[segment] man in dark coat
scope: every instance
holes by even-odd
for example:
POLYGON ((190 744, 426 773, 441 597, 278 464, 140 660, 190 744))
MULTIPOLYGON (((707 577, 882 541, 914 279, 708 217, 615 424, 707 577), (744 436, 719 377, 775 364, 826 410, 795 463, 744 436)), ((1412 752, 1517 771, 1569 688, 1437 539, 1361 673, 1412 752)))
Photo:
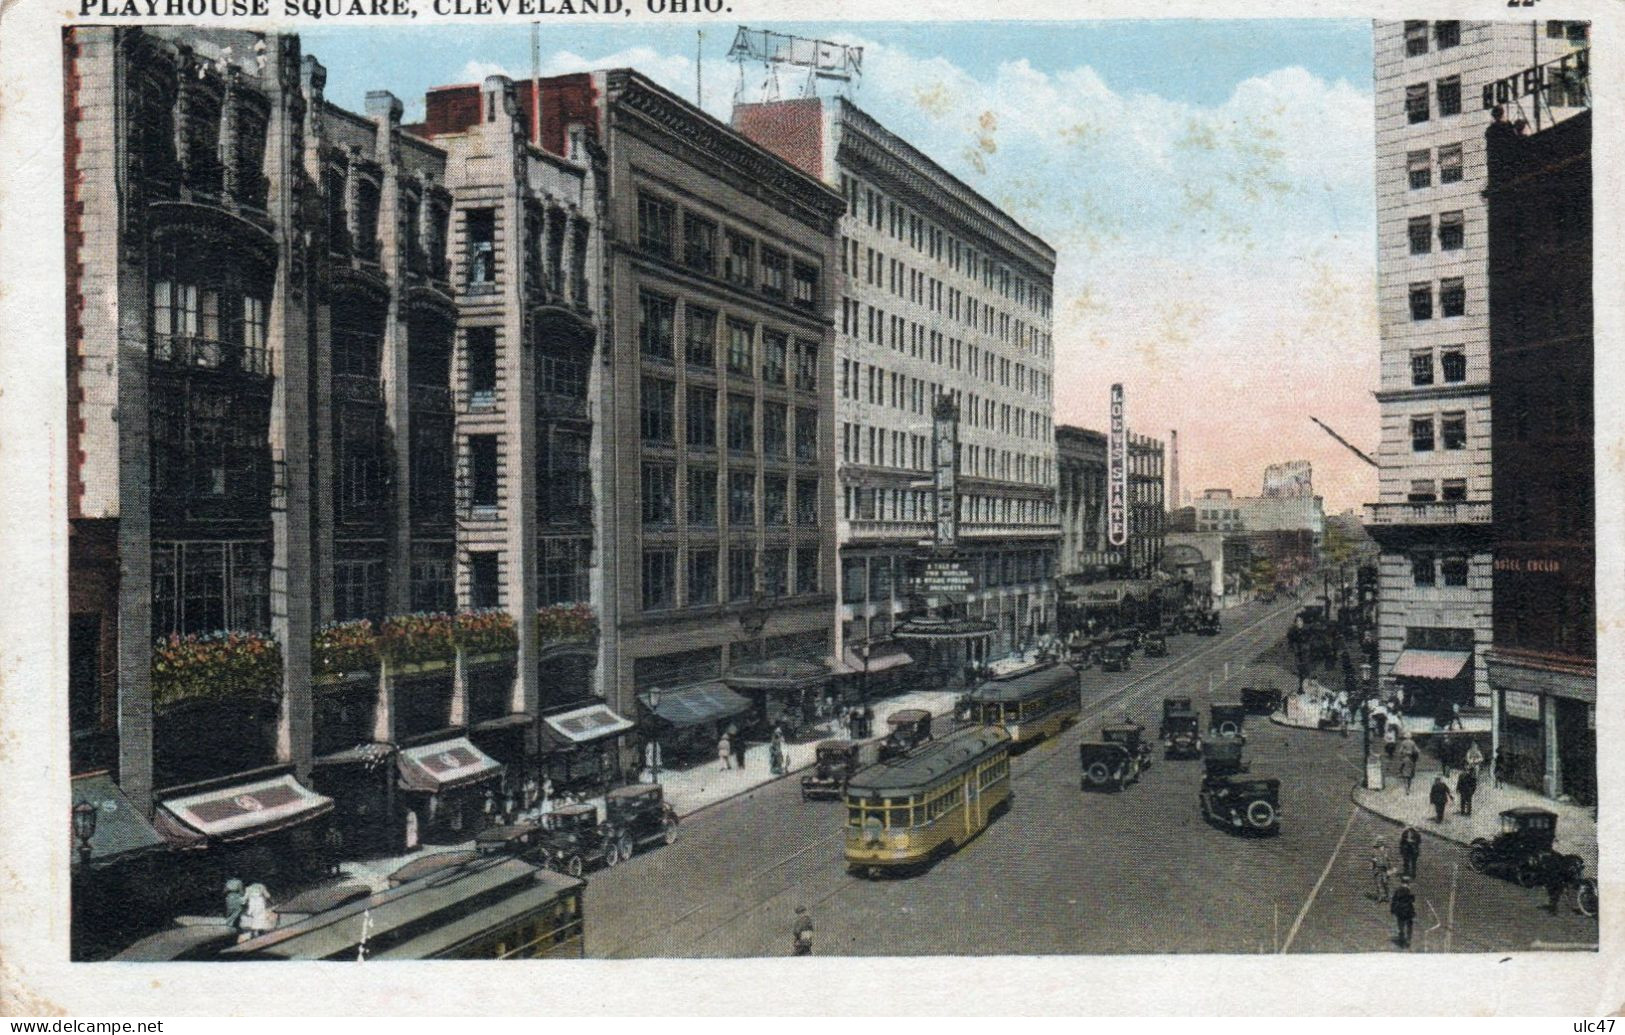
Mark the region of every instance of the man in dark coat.
POLYGON ((733 737, 731 746, 736 759, 736 768, 743 771, 745 767, 746 755, 748 745, 744 734, 742 731, 733 737))
POLYGON ((1472 798, 1476 792, 1478 780, 1474 770, 1470 768, 1464 768, 1457 780, 1457 792, 1460 814, 1466 816, 1472 816, 1472 798))
POLYGON ((1443 776, 1437 776, 1429 792, 1429 800, 1435 810, 1435 823, 1442 823, 1447 808, 1453 796, 1443 776))
POLYGON ((1396 922, 1396 944, 1401 948, 1409 948, 1411 941, 1416 910, 1414 893, 1410 886, 1410 877, 1402 876, 1398 887, 1394 889, 1390 905, 1390 911, 1396 922))
POLYGON ((1413 879, 1417 874, 1417 865, 1420 853, 1421 839, 1420 832, 1413 826, 1406 826, 1400 835, 1399 844, 1399 850, 1402 866, 1402 876, 1413 879))

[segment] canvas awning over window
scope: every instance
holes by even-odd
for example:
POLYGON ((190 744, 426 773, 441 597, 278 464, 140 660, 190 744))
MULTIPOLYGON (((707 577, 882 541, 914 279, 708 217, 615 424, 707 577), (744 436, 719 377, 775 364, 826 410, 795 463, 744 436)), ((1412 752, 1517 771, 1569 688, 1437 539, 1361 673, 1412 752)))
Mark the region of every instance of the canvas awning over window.
POLYGON ((548 737, 560 747, 566 749, 591 743, 620 734, 632 728, 634 724, 601 702, 543 718, 544 729, 548 737))
MULTIPOLYGON (((867 671, 871 674, 883 672, 914 663, 914 658, 899 647, 875 648, 868 660, 867 671)), ((835 673, 845 675, 860 674, 865 671, 864 661, 858 652, 850 647, 843 651, 841 659, 829 658, 827 663, 835 673)))
MULTIPOLYGON (((71 789, 73 803, 87 802, 96 808, 96 828, 90 839, 90 864, 97 867, 119 861, 125 857, 165 847, 165 840, 141 812, 135 809, 108 773, 98 773, 73 778, 71 789)), ((77 864, 80 857, 76 840, 73 858, 77 864)))
POLYGON ((1402 651, 1391 674, 1396 677, 1439 680, 1456 679, 1472 656, 1469 652, 1418 649, 1411 648, 1402 651))
POLYGON ((651 708, 649 693, 639 694, 640 703, 664 721, 679 728, 724 719, 748 710, 751 706, 751 701, 732 690, 723 682, 715 681, 660 691, 658 705, 651 708))
POLYGON ((461 737, 403 750, 397 755, 401 789, 429 793, 438 793, 463 787, 499 776, 503 769, 502 765, 475 747, 467 738, 461 737))
POLYGON ((199 846, 207 841, 234 842, 260 836, 314 819, 330 811, 335 806, 331 799, 302 787, 291 774, 223 789, 163 800, 155 818, 157 827, 166 838, 187 847, 199 846))

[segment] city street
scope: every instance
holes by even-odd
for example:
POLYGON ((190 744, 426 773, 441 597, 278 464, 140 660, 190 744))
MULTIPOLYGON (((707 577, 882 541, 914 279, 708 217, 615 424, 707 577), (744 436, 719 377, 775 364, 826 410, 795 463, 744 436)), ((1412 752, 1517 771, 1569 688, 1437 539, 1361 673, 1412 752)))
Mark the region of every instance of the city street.
MULTIPOLYGON (((872 881, 850 876, 842 861, 842 805, 800 801, 798 779, 781 780, 690 817, 676 845, 652 850, 615 870, 589 875, 587 953, 596 957, 785 955, 795 906, 806 905, 816 923, 816 954, 864 955, 1173 952, 1350 952, 1391 950, 1388 908, 1370 899, 1369 855, 1374 837, 1396 843, 1399 828, 1353 807, 1349 793, 1359 774, 1360 737, 1280 728, 1259 717, 1248 719, 1248 752, 1254 774, 1280 776, 1284 828, 1277 839, 1240 838, 1202 822, 1196 808, 1201 762, 1156 760, 1140 781, 1118 794, 1079 791, 1076 745, 1127 712, 1154 731, 1165 694, 1189 693, 1205 716, 1210 676, 1218 698, 1229 697, 1222 677, 1229 661, 1232 687, 1248 682, 1244 666, 1283 636, 1298 603, 1250 605, 1227 612, 1219 637, 1176 636, 1167 659, 1137 658, 1130 673, 1084 672, 1084 714, 1078 726, 1018 758, 1013 768, 1015 806, 982 836, 920 876, 872 881)), ((1589 946, 1597 941, 1597 924, 1566 908, 1556 918, 1544 911, 1545 893, 1470 872, 1464 849, 1431 837, 1424 840, 1417 884, 1416 950, 1493 951, 1589 946)))

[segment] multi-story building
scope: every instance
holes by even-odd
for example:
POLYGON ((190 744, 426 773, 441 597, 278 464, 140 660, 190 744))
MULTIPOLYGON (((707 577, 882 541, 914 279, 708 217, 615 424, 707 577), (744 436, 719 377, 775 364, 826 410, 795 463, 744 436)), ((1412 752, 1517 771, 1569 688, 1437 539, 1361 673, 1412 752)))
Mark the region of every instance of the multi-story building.
POLYGON ((1413 707, 1489 706, 1491 696, 1481 655, 1491 642, 1491 464, 1484 135, 1499 95, 1483 89, 1522 68, 1568 52, 1585 41, 1585 25, 1561 22, 1404 21, 1374 24, 1379 320, 1381 344, 1379 500, 1367 507, 1366 526, 1380 545, 1379 677, 1401 689, 1413 707))
MULTIPOLYGON (((567 394, 574 428, 590 436, 585 407, 594 338, 595 169, 527 146, 515 121, 512 83, 495 77, 480 88, 478 125, 433 140, 401 129, 401 104, 385 92, 370 94, 364 116, 325 102, 325 71, 294 36, 183 28, 81 28, 66 35, 68 247, 72 761, 77 792, 122 804, 131 824, 195 850, 167 857, 180 867, 244 866, 250 875, 312 857, 314 842, 361 852, 467 833, 485 793, 537 770, 544 639, 559 640, 556 616, 538 608, 545 554, 537 516, 550 396, 567 394), (548 379, 550 357, 570 357, 583 371, 563 389, 548 379)), ((591 666, 548 666, 549 693, 564 679, 585 697, 591 666)), ((128 843, 110 827, 88 861, 98 869, 128 843)), ((591 569, 573 566, 569 600, 592 604, 591 569)), ((186 890, 185 881, 140 881, 143 892, 186 890)), ((593 516, 578 512, 572 529, 590 544, 593 516)))
POLYGON ((938 506, 957 507, 957 556, 976 582, 954 605, 965 618, 990 624, 993 632, 970 647, 973 657, 999 657, 1052 631, 1056 606, 1053 570, 1057 541, 1051 321, 1054 250, 1001 210, 846 99, 805 99, 735 106, 733 122, 743 133, 841 191, 846 204, 840 224, 837 334, 835 347, 838 529, 841 585, 839 636, 845 647, 888 638, 906 613, 942 603, 935 595, 916 596, 910 578, 923 547, 934 540, 938 506), (942 444, 933 440, 937 401, 946 397, 958 414, 953 501, 938 501, 932 476, 942 444))
MULTIPOLYGON (((815 684, 830 654, 835 560, 833 485, 833 383, 830 360, 836 225, 844 200, 822 183, 632 70, 620 69, 532 81, 518 96, 519 118, 544 151, 592 156, 604 166, 605 226, 602 307, 611 335, 588 376, 601 405, 600 444, 591 452, 608 506, 602 516, 601 565, 605 575, 602 670, 609 703, 619 713, 662 721, 649 741, 669 750, 685 741, 714 748, 715 725, 746 705, 722 680, 747 672, 752 687, 799 692, 815 684)), ((430 128, 465 125, 480 116, 469 104, 470 86, 432 90, 427 111, 430 128)))
POLYGON ((1495 531, 1493 647, 1486 660, 1495 709, 1495 739, 1506 780, 1548 794, 1596 804, 1596 582, 1593 394, 1594 378, 1591 114, 1584 111, 1527 137, 1512 139, 1503 160, 1493 163, 1488 185, 1491 401, 1494 423, 1495 531))
POLYGON ((1058 575, 1066 583, 1109 577, 1113 558, 1106 541, 1107 443, 1104 433, 1071 426, 1059 425, 1055 429, 1057 473, 1057 515, 1060 528, 1058 575))
POLYGON ((1165 481, 1165 447, 1163 442, 1154 438, 1130 433, 1127 440, 1129 504, 1127 547, 1119 551, 1119 562, 1127 578, 1149 579, 1160 568, 1167 522, 1167 507, 1165 481))

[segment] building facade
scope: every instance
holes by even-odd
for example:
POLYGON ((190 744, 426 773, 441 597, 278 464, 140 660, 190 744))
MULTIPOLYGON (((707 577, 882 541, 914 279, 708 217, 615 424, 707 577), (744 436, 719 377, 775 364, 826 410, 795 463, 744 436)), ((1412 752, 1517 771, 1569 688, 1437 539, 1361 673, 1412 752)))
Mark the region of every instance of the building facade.
POLYGON ((1008 215, 845 99, 807 99, 735 106, 734 123, 740 131, 839 190, 845 200, 838 252, 836 344, 836 523, 840 555, 839 637, 843 648, 888 639, 905 613, 944 602, 912 591, 911 579, 923 547, 932 543, 939 505, 957 507, 957 555, 976 583, 955 605, 967 618, 992 624, 994 632, 971 646, 974 661, 1001 656, 1053 632, 1056 606, 1054 567, 1058 539, 1051 332, 1054 250, 1008 215), (937 399, 948 398, 957 411, 957 452, 934 436, 937 399), (941 457, 953 470, 952 500, 938 500, 933 474, 941 457))
POLYGON ((1166 478, 1166 458, 1164 442, 1151 437, 1131 433, 1128 437, 1128 471, 1129 493, 1128 542, 1126 547, 1118 550, 1119 563, 1125 577, 1137 579, 1151 578, 1161 567, 1167 522, 1166 478))
POLYGON ((1057 495, 1057 515, 1060 527, 1058 575, 1066 583, 1109 577, 1113 561, 1106 539, 1107 451, 1106 436, 1100 432, 1059 424, 1056 428, 1057 495))
POLYGON ((1405 21, 1374 24, 1379 321, 1381 344, 1379 499, 1366 507, 1367 528, 1381 546, 1378 678, 1400 690, 1411 706, 1429 711, 1454 705, 1489 707, 1490 693, 1482 653, 1491 643, 1491 430, 1484 138, 1496 97, 1482 88, 1531 65, 1569 52, 1585 42, 1584 24, 1452 21, 1405 21))
POLYGON ((1495 705, 1495 739, 1508 781, 1551 795, 1596 804, 1596 587, 1593 369, 1591 113, 1585 111, 1528 137, 1511 139, 1509 153, 1493 163, 1488 186, 1491 400, 1494 423, 1495 531, 1493 647, 1488 656, 1488 674, 1495 705))
MULTIPOLYGON (((175 28, 82 28, 66 33, 68 244, 72 768, 121 800, 194 866, 301 864, 319 839, 361 855, 444 835, 462 840, 479 820, 480 797, 537 772, 544 748, 535 720, 548 693, 590 694, 593 654, 540 678, 542 649, 563 638, 591 642, 590 609, 561 638, 557 616, 540 606, 539 470, 548 356, 590 356, 595 338, 596 170, 528 147, 515 121, 512 83, 495 77, 479 89, 479 125, 432 140, 401 128, 401 104, 387 92, 369 94, 364 115, 325 102, 325 69, 290 35, 175 28)), ((591 607, 595 573, 576 568, 570 601, 591 607)), ((590 436, 584 381, 570 388, 577 427, 590 436)), ((574 534, 591 543, 594 516, 578 513, 574 534)))

